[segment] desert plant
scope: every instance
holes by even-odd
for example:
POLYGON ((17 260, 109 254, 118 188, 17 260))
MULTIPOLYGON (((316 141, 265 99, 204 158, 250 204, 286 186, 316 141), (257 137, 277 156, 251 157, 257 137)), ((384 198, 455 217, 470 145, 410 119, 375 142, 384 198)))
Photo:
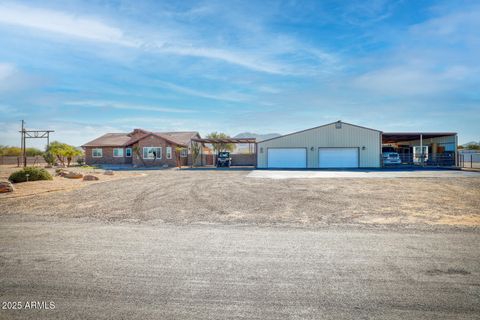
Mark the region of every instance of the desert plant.
POLYGON ((65 165, 69 166, 71 162, 71 161, 75 156, 79 156, 82 155, 82 151, 79 150, 73 146, 63 143, 56 141, 54 141, 48 146, 46 151, 47 153, 51 153, 53 155, 65 166, 65 165))
POLYGON ((192 161, 191 166, 193 167, 196 163, 196 159, 197 161, 199 154, 200 156, 200 150, 201 146, 200 144, 195 142, 196 143, 192 143, 191 149, 192 161))
POLYGON ((79 157, 76 161, 79 166, 80 164, 80 166, 84 164, 84 158, 79 157))
POLYGON ((25 167, 24 169, 17 171, 13 172, 9 177, 9 180, 14 183, 24 182, 29 181, 48 180, 52 180, 53 179, 49 172, 46 170, 42 168, 30 167, 25 167))
POLYGON ((43 157, 45 161, 47 164, 52 166, 55 165, 55 156, 50 152, 45 152, 43 155, 43 157))
POLYGON ((17 147, 10 146, 0 145, 0 155, 5 156, 20 156, 22 151, 21 148, 17 147))
POLYGON ((26 156, 33 157, 37 156, 41 156, 45 153, 44 152, 36 148, 26 148, 26 156))

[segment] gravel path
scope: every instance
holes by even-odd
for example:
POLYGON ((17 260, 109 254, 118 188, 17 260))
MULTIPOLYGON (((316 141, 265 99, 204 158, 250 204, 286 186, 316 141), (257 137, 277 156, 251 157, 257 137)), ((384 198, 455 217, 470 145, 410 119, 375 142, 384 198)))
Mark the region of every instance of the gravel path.
POLYGON ((154 221, 180 224, 189 223, 222 223, 233 224, 317 226, 333 224, 445 225, 480 226, 480 178, 413 178, 369 179, 256 179, 248 177, 249 171, 188 171, 166 170, 147 172, 146 176, 101 183, 68 192, 60 192, 19 199, 0 199, 0 215, 16 214, 90 218, 106 221, 154 221))

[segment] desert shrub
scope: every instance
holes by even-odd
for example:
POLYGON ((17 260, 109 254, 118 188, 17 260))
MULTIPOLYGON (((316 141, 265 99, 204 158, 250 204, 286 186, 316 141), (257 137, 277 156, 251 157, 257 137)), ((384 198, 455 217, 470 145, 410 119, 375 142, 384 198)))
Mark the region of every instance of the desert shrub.
POLYGON ((14 183, 24 182, 28 180, 27 179, 26 174, 29 174, 28 181, 47 180, 51 180, 53 179, 49 172, 46 170, 42 168, 31 167, 27 167, 23 169, 18 171, 13 172, 9 177, 9 180, 14 183))
POLYGON ((43 157, 46 163, 52 166, 55 165, 55 156, 50 152, 45 152, 43 155, 43 157))
POLYGON ((76 159, 76 161, 79 166, 80 164, 80 166, 84 164, 84 159, 80 157, 76 159))

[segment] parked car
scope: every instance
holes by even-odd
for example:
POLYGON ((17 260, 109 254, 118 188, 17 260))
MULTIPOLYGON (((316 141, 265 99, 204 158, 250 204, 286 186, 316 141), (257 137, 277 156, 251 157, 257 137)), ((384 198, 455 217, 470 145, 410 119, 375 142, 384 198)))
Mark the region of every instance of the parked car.
POLYGON ((230 167, 231 165, 231 160, 232 160, 229 152, 219 152, 217 158, 217 164, 216 162, 217 167, 230 167))
POLYGON ((398 152, 392 147, 382 147, 382 152, 383 164, 386 165, 397 165, 402 163, 398 152))
POLYGON ((386 165, 392 165, 401 164, 401 160, 399 154, 395 152, 389 152, 385 153, 382 153, 383 159, 383 163, 386 165))

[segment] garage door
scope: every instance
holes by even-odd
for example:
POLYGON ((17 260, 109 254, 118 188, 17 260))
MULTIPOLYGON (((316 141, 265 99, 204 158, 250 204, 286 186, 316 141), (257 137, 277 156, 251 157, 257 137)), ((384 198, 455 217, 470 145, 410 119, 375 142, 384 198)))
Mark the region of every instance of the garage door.
POLYGON ((306 168, 306 148, 268 148, 267 156, 268 164, 268 168, 306 168))
POLYGON ((358 148, 319 148, 319 168, 356 168, 359 166, 358 161, 358 148))

